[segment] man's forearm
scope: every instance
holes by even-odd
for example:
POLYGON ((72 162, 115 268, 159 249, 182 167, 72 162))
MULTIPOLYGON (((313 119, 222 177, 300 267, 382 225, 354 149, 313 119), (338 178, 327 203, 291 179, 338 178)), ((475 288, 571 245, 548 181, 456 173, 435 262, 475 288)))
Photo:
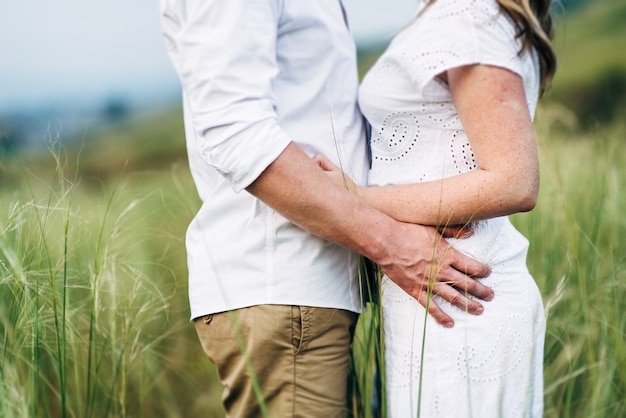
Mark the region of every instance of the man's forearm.
POLYGON ((247 189, 251 193, 296 224, 314 234, 343 246, 368 257, 380 265, 383 270, 395 283, 429 309, 429 313, 440 323, 449 327, 453 326, 453 320, 433 301, 429 301, 433 292, 460 308, 474 314, 483 313, 482 304, 466 297, 463 292, 488 300, 493 297, 493 291, 470 277, 483 277, 490 273, 488 267, 455 251, 431 228, 396 221, 371 206, 331 181, 299 147, 291 143, 283 152, 247 189))
POLYGON ((316 235, 364 255, 376 262, 384 263, 388 249, 387 240, 383 235, 392 232, 395 221, 367 204, 333 183, 305 153, 296 145, 291 143, 283 152, 246 190, 301 227, 316 235))

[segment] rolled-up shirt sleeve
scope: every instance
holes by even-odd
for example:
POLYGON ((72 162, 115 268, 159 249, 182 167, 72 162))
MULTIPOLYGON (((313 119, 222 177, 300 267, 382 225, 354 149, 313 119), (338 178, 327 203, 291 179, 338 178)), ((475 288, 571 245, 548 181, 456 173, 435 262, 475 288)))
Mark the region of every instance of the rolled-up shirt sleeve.
POLYGON ((214 168, 229 181, 234 191, 241 191, 251 183, 273 162, 292 139, 278 126, 277 103, 272 84, 278 72, 276 51, 281 0, 161 0, 161 21, 167 49, 182 84, 187 114, 194 132, 186 132, 195 137, 194 145, 206 163, 214 168))

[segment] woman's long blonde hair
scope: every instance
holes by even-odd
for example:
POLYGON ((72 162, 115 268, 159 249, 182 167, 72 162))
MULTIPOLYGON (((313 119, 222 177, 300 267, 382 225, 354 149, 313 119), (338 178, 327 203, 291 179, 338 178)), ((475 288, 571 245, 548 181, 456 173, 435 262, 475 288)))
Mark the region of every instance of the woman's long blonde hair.
MULTIPOLYGON (((522 40, 522 46, 519 52, 520 54, 533 48, 537 51, 540 63, 540 94, 543 95, 549 88, 554 75, 556 71, 557 62, 555 53, 552 47, 552 41, 554 34, 552 17, 550 12, 551 0, 496 0, 500 7, 512 18, 516 25, 517 29, 516 37, 522 40)), ((433 3, 437 0, 430 0, 429 4, 433 3)))
POLYGON ((554 33, 552 17, 550 12, 551 0, 496 0, 497 2, 511 18, 515 21, 517 28, 517 37, 522 39, 522 46, 520 53, 526 50, 533 48, 537 51, 540 63, 540 93, 543 95, 549 88, 554 75, 556 71, 557 59, 551 43, 554 33))

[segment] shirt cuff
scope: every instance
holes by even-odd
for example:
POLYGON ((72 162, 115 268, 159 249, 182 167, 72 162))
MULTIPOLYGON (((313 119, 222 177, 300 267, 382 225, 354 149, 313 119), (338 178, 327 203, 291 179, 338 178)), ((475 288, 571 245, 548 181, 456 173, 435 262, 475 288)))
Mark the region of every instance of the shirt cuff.
POLYGON ((266 119, 251 125, 245 123, 245 128, 237 129, 238 124, 232 125, 227 129, 216 129, 207 131, 204 135, 200 135, 200 148, 203 159, 214 168, 230 183, 233 190, 238 193, 243 190, 256 180, 271 163, 281 154, 291 141, 290 137, 283 131, 274 119, 266 119))

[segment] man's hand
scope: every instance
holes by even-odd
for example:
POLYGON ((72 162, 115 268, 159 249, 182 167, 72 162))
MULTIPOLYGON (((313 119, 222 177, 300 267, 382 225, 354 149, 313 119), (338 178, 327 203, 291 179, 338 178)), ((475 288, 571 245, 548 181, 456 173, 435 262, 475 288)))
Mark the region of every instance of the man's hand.
MULTIPOLYGON (((409 246, 398 249, 394 254, 399 257, 385 265, 379 264, 388 277, 420 302, 439 323, 449 327, 453 326, 453 320, 431 299, 434 293, 458 307, 476 315, 483 313, 483 308, 481 304, 467 297, 466 293, 485 300, 493 299, 493 291, 478 282, 475 278, 484 277, 490 273, 487 266, 454 250, 442 237, 453 238, 466 238, 472 235, 473 231, 469 226, 446 226, 436 230, 432 227, 404 224, 403 228, 409 230, 396 242, 409 246)), ((322 155, 315 155, 314 160, 318 165, 333 182, 358 195, 358 189, 354 182, 337 166, 322 155)))
POLYGON ((321 237, 350 249, 367 257, 378 264, 391 280, 424 305, 438 322, 446 326, 453 326, 453 319, 441 310, 433 300, 429 301, 429 289, 455 305, 474 314, 482 313, 482 305, 466 297, 465 292, 483 300, 491 300, 494 292, 474 279, 488 275, 490 269, 481 263, 457 252, 444 241, 434 228, 396 221, 346 190, 344 186, 337 186, 322 169, 295 144, 290 144, 282 153, 247 190, 299 226, 321 237))
POLYGON ((447 327, 451 327, 455 324, 451 317, 442 310, 432 298, 435 293, 455 306, 477 316, 483 312, 483 306, 478 302, 467 297, 468 294, 487 301, 492 299, 494 295, 493 290, 480 283, 475 278, 487 277, 491 270, 480 262, 462 254, 450 246, 433 227, 410 224, 400 224, 395 247, 388 252, 388 259, 375 260, 390 279, 424 306, 437 322, 447 327))
POLYGON ((313 157, 313 159, 326 175, 337 185, 344 188, 350 192, 358 195, 358 187, 350 177, 337 166, 331 162, 328 158, 320 154, 318 154, 313 157))

